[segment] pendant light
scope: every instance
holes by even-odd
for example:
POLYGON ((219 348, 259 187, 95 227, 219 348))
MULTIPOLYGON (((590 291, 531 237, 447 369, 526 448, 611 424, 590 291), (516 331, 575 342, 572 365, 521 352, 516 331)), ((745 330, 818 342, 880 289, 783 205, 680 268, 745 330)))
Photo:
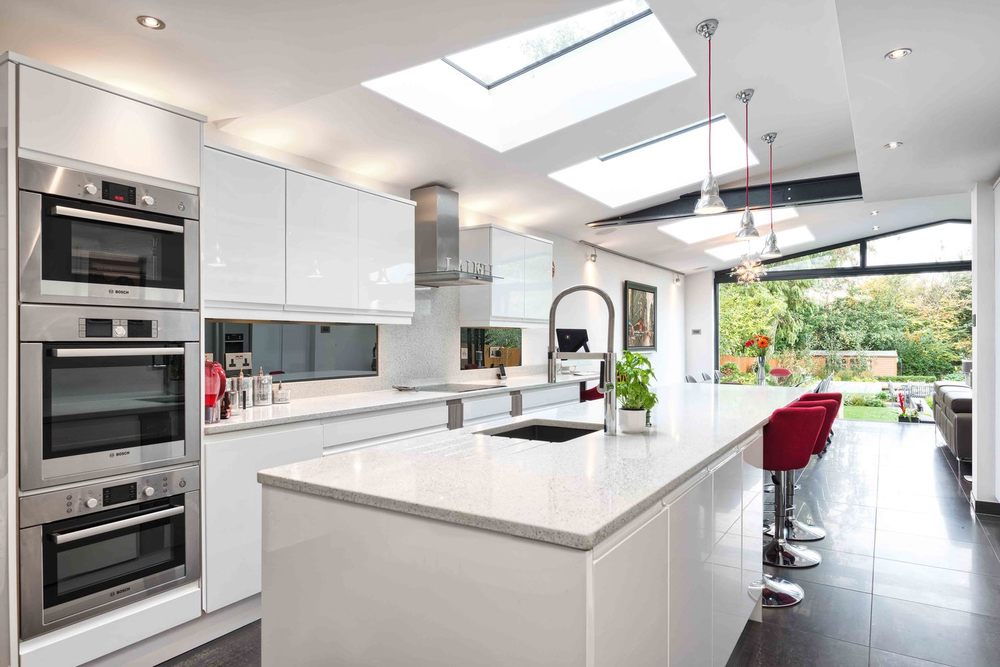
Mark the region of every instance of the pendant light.
POLYGON ((730 275, 736 278, 737 282, 742 285, 750 285, 761 281, 762 277, 767 273, 760 260, 760 256, 752 252, 750 245, 751 241, 747 239, 747 251, 740 259, 739 263, 730 271, 730 275))
POLYGON ((769 145, 769 198, 770 230, 765 239, 764 245, 761 252, 761 257, 765 259, 773 259, 781 257, 782 253, 778 247, 777 242, 776 235, 773 228, 773 144, 777 136, 777 132, 768 132, 762 136, 762 140, 769 145))
POLYGON ((719 194, 719 185, 712 171, 712 148, 711 144, 712 116, 711 78, 712 74, 712 54, 711 50, 712 38, 718 28, 718 19, 707 19, 696 25, 696 33, 708 40, 708 168, 708 172, 702 183, 700 196, 694 208, 694 214, 699 215, 715 214, 724 212, 728 209, 719 194))
POLYGON ((749 207, 749 151, 748 142, 749 136, 748 113, 749 103, 754 93, 754 89, 747 88, 740 91, 737 95, 737 99, 744 104, 745 110, 745 202, 745 207, 741 219, 739 229, 735 237, 742 239, 745 238, 755 238, 760 236, 755 226, 754 217, 749 207))

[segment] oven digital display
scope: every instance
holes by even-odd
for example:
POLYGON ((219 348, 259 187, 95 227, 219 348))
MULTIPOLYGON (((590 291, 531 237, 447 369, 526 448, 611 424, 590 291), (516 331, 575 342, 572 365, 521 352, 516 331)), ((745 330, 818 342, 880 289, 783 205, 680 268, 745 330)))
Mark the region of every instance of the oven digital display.
POLYGON ((107 200, 134 205, 136 204, 136 188, 103 180, 102 185, 102 199, 107 200))
POLYGON ((136 500, 137 496, 137 483, 132 483, 111 487, 105 487, 103 490, 103 506, 107 507, 112 505, 136 500))

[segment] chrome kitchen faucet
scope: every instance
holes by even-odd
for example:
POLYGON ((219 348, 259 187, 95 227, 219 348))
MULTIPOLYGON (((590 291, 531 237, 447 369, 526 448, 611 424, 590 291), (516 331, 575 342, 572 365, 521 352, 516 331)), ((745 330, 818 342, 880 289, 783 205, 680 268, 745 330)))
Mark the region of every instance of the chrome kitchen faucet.
POLYGON ((548 383, 556 383, 556 368, 557 360, 579 359, 598 359, 604 362, 599 383, 598 391, 604 396, 604 432, 613 435, 617 433, 617 416, 616 395, 614 383, 615 377, 614 326, 614 306, 608 294, 600 289, 586 285, 577 285, 561 292, 554 299, 550 309, 549 322, 548 371, 548 383), (608 309, 607 353, 580 352, 559 352, 556 343, 556 314, 559 303, 566 296, 577 291, 590 291, 602 297, 608 309))

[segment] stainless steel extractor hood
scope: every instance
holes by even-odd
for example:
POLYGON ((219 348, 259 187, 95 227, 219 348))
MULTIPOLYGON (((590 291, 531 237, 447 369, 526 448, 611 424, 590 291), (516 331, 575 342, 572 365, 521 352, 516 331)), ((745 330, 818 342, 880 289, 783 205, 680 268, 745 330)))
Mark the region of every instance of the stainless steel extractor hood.
POLYGON ((475 268, 462 260, 460 253, 459 230, 459 196, 457 192, 438 185, 433 185, 411 190, 410 197, 416 202, 415 277, 416 286, 437 287, 490 284, 495 278, 488 274, 488 269, 478 271, 461 269, 475 268))

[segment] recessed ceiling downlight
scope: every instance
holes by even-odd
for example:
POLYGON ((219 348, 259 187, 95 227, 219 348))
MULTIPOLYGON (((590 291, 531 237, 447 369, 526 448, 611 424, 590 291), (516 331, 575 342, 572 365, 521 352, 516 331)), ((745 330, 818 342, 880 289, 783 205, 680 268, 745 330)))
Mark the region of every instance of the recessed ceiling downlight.
POLYGON ((146 15, 141 15, 136 17, 137 22, 143 27, 155 30, 161 30, 165 28, 165 22, 157 17, 146 15))
POLYGON ((888 60, 899 60, 906 57, 912 53, 912 49, 907 47, 902 47, 891 50, 885 54, 884 58, 888 60))
POLYGON ((903 145, 903 141, 891 141, 883 145, 883 149, 893 150, 897 149, 903 145))

